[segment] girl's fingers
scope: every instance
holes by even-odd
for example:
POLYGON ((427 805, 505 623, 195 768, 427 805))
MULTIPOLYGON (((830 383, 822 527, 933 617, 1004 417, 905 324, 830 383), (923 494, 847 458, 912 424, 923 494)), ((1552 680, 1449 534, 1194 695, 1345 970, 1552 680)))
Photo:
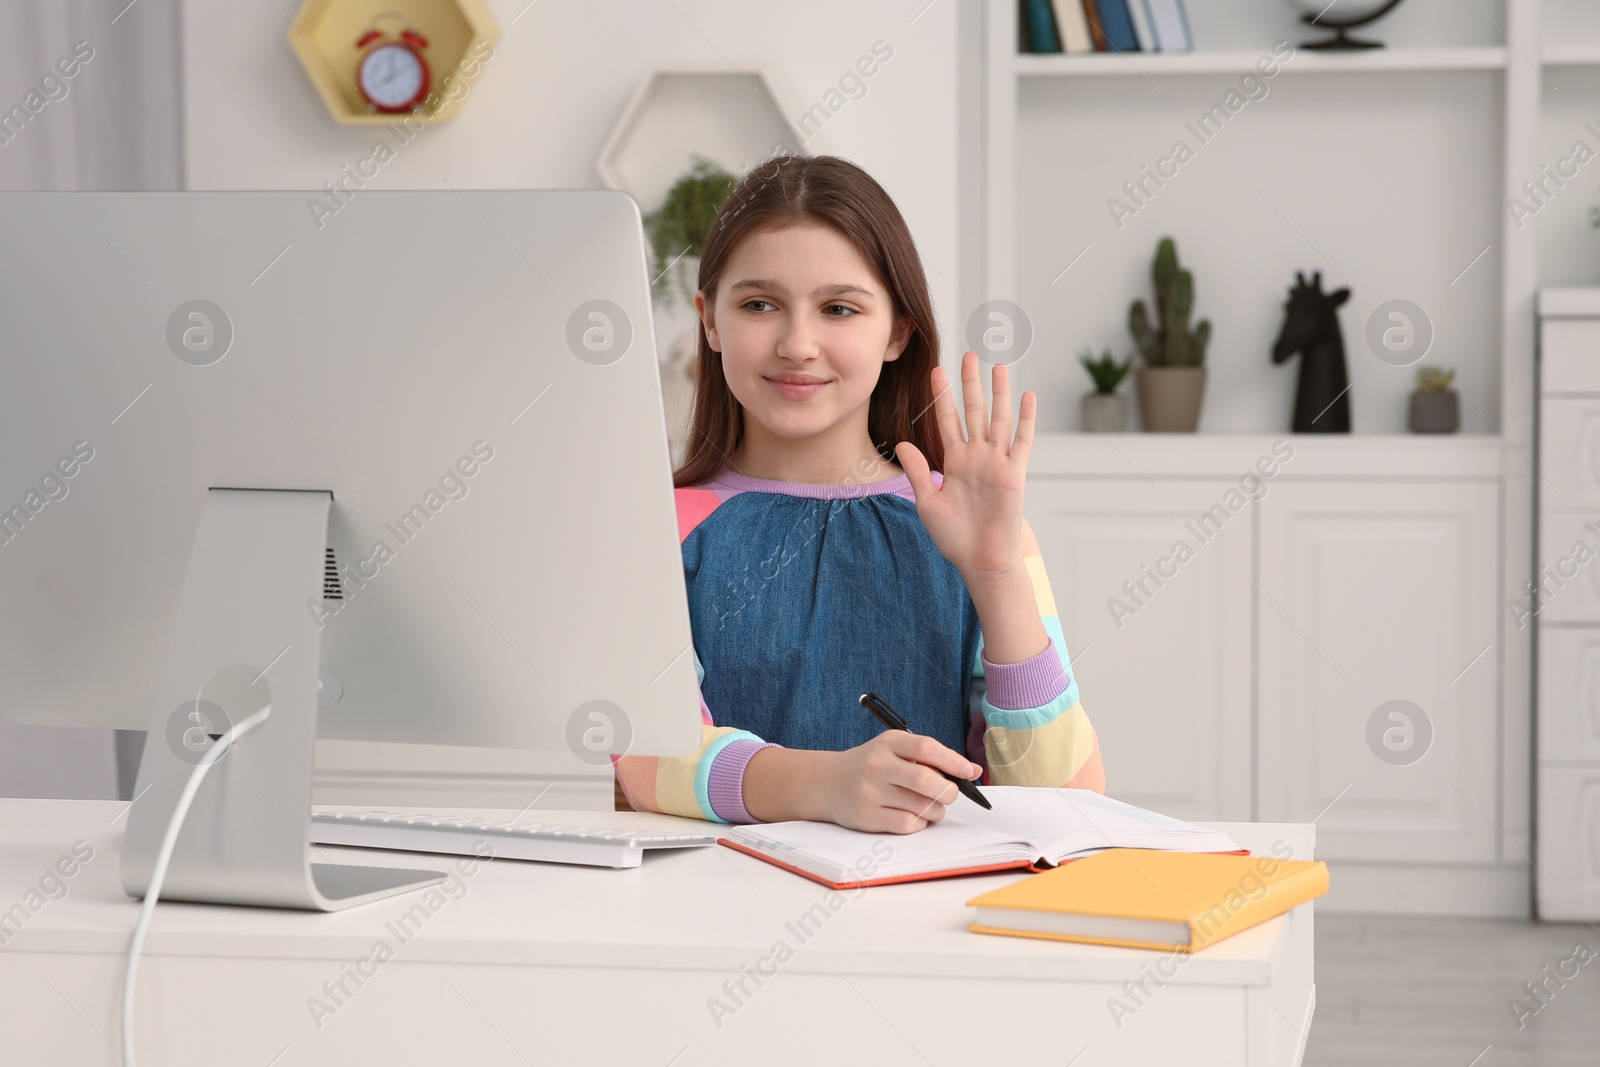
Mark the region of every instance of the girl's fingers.
POLYGON ((987 419, 980 375, 978 369, 978 360, 975 352, 969 350, 963 355, 962 368, 963 400, 967 418, 968 439, 975 442, 987 439, 987 419))
POLYGON ((993 415, 990 425, 989 438, 1005 448, 1009 447, 1011 442, 1011 419, 1008 370, 1005 364, 996 363, 992 371, 993 415))
POLYGON ((904 470, 913 489, 917 503, 921 503, 936 491, 931 478, 930 467, 924 455, 915 445, 908 441, 898 443, 895 449, 896 458, 904 470))
POLYGON ((918 806, 928 803, 952 803, 959 795, 959 788, 928 765, 910 762, 902 762, 887 777, 887 784, 919 797, 918 806))
MULTIPOLYGON (((902 769, 923 765, 961 777, 967 778, 977 774, 980 768, 963 755, 927 736, 913 734, 903 731, 886 731, 879 736, 895 755, 903 761, 902 769)), ((903 777, 895 779, 903 784, 912 785, 908 779, 903 777)), ((933 781, 950 784, 936 774, 933 781)))
POLYGON ((888 795, 883 798, 883 806, 907 812, 931 823, 943 818, 945 813, 945 805, 919 793, 892 784, 888 789, 888 795))
POLYGON ((931 373, 936 423, 945 449, 947 453, 960 446, 964 441, 946 373, 941 366, 936 365, 931 373))
POLYGON ((1036 425, 1036 414, 1037 404, 1036 395, 1031 391, 1025 391, 1021 397, 1015 439, 1009 454, 1025 471, 1033 442, 1036 425))

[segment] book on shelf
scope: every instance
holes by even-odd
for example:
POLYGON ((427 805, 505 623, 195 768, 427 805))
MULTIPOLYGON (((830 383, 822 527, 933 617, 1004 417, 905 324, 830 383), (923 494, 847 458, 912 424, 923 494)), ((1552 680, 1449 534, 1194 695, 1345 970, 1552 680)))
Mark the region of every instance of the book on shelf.
POLYGON ((1133 52, 1186 51, 1192 49, 1182 0, 1019 0, 1019 52, 1085 54, 1096 52, 1133 52))
POLYGON ((1021 0, 1023 17, 1032 53, 1056 53, 1062 51, 1061 43, 1058 35, 1056 23, 1051 10, 1051 0, 1021 0))
POLYGON ((1096 52, 1103 52, 1108 50, 1100 15, 1097 0, 1081 0, 1085 17, 1090 29, 1091 38, 1096 52))
POLYGON ((1115 52, 1132 52, 1141 50, 1131 19, 1130 5, 1136 5, 1140 0, 1084 0, 1085 4, 1094 3, 1097 9, 1102 36, 1106 46, 1104 50, 1115 52))
POLYGON ((1147 0, 1127 0, 1130 19, 1140 52, 1158 52, 1158 44, 1152 31, 1148 15, 1147 0))
POLYGON ((948 806, 944 818, 912 834, 868 833, 829 823, 795 821, 731 826, 718 842, 838 890, 1017 868, 1044 870, 1110 848, 1163 849, 1203 852, 1241 852, 1225 833, 1146 810, 1084 789, 985 785, 981 791, 994 807, 987 811, 963 796, 948 806))
POLYGON ((1160 52, 1192 51, 1194 45, 1182 0, 1145 0, 1147 17, 1160 52))
POLYGON ((1079 54, 1092 52, 1094 48, 1083 6, 1083 0, 1051 0, 1055 16, 1055 20, 1061 36, 1062 50, 1069 54, 1079 54))

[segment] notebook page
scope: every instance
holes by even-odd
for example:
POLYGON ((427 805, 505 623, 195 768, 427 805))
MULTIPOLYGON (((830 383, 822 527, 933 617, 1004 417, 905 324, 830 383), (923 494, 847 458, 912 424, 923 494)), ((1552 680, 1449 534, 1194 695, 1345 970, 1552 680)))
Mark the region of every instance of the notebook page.
POLYGON ((987 811, 962 797, 949 807, 945 822, 958 820, 1020 837, 1037 850, 1038 856, 1053 862, 1114 847, 1168 849, 1190 851, 1232 851, 1238 848, 1227 835, 1086 790, 1062 788, 1006 786, 983 786, 982 791, 995 810, 987 811))
POLYGON ((948 816, 912 834, 864 833, 829 823, 798 821, 745 825, 730 828, 725 837, 837 882, 861 879, 863 870, 876 870, 870 877, 885 877, 967 867, 1033 857, 1025 836, 948 816))

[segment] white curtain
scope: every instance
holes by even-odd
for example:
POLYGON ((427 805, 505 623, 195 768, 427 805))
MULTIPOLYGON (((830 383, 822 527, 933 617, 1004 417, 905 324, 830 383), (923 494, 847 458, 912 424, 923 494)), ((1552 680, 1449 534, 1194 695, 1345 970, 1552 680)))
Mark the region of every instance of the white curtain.
MULTIPOLYGON (((180 0, 54 0, 0 0, 0 190, 123 190, 184 188, 182 164, 180 0)), ((15 725, 0 712, 0 796, 127 798, 142 733, 15 725)), ((0 364, 0 389, 6 378, 0 364)))
POLYGON ((12 115, 0 128, 0 189, 182 189, 180 0, 37 0, 0 0, 0 120, 12 115), (73 67, 76 55, 91 56, 73 67), (73 74, 64 76, 62 62, 73 74), (27 119, 13 113, 19 107, 27 119))

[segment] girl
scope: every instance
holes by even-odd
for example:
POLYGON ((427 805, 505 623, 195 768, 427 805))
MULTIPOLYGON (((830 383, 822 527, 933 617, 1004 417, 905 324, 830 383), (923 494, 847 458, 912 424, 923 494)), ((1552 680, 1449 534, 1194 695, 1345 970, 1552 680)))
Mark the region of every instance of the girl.
POLYGON ((904 220, 884 190, 860 168, 838 157, 778 156, 743 177, 722 207, 705 242, 694 303, 701 320, 695 404, 687 450, 674 480, 704 726, 699 752, 686 758, 613 757, 622 806, 726 822, 815 819, 867 831, 909 833, 940 819, 959 790, 937 771, 988 783, 1105 789, 1098 742, 1064 666, 1069 658, 1038 545, 1022 513, 1026 465, 1033 438, 1036 397, 1024 392, 1013 437, 1006 367, 993 368, 994 416, 987 416, 975 352, 962 357, 965 437, 938 356, 938 337, 921 263, 904 220), (905 717, 912 731, 884 730, 856 699, 871 689, 905 717))

